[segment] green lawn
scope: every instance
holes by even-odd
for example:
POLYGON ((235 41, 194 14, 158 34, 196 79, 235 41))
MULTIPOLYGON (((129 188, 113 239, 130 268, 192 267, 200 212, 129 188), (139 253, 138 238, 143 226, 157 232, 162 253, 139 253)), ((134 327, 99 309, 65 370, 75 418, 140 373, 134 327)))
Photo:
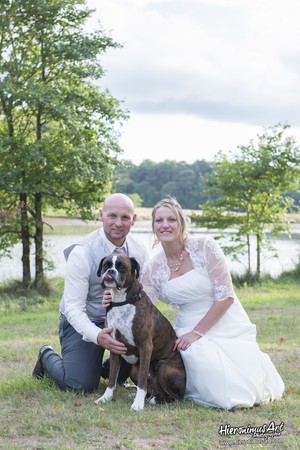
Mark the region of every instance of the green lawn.
MULTIPOLYGON (((97 393, 87 396, 83 396, 62 392, 48 380, 37 381, 32 379, 31 374, 39 347, 45 343, 50 343, 59 352, 58 327, 58 306, 62 290, 62 280, 53 280, 51 284, 51 293, 47 298, 40 295, 28 295, 24 305, 17 291, 13 294, 2 286, 0 290, 0 393, 1 405, 0 448, 6 449, 138 449, 163 449, 192 450, 231 448, 240 449, 298 449, 300 445, 300 383, 299 379, 300 357, 300 281, 269 281, 260 286, 237 289, 238 295, 253 322, 257 325, 258 341, 263 351, 268 353, 285 381, 286 389, 283 399, 278 402, 233 412, 206 408, 191 402, 185 401, 174 405, 152 406, 147 404, 143 412, 137 413, 130 410, 131 400, 127 389, 119 388, 113 402, 103 405, 95 405, 94 401, 106 387, 102 382, 97 393), (271 428, 281 424, 281 435, 258 438, 251 435, 237 435, 221 436, 218 431, 228 425, 235 427, 260 427, 265 424, 271 428)), ((163 304, 158 307, 173 321, 175 316, 173 311, 163 304)))

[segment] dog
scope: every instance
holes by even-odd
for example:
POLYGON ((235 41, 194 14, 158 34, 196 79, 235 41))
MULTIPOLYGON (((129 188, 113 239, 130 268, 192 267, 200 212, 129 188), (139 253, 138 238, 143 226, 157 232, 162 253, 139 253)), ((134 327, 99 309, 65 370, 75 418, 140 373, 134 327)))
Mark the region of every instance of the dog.
POLYGON ((112 336, 126 345, 127 349, 126 355, 118 355, 110 352, 110 365, 109 382, 104 393, 95 403, 110 401, 116 388, 118 374, 122 357, 132 365, 130 377, 137 387, 137 392, 131 410, 139 411, 144 409, 146 394, 151 398, 150 403, 168 403, 183 399, 186 381, 186 373, 180 352, 173 350, 177 337, 171 324, 151 301, 138 279, 141 270, 137 261, 124 255, 112 255, 102 258, 97 273, 103 288, 110 288, 112 295, 112 301, 107 310, 106 318, 107 326, 113 327, 112 336))

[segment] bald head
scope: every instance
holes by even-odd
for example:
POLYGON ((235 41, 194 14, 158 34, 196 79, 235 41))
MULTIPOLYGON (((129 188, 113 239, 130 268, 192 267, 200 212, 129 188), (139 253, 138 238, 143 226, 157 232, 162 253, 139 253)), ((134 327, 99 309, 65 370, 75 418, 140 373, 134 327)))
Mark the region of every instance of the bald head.
POLYGON ((127 195, 120 193, 115 193, 110 195, 105 199, 105 200, 103 204, 102 211, 106 210, 112 206, 110 205, 116 205, 119 207, 122 205, 126 206, 132 210, 132 214, 134 214, 134 205, 132 200, 127 195))
POLYGON ((136 220, 136 215, 134 209, 134 205, 131 199, 126 195, 119 193, 115 193, 108 196, 105 200, 99 213, 100 219, 103 223, 104 232, 107 238, 115 245, 119 247, 123 245, 126 237, 136 220))

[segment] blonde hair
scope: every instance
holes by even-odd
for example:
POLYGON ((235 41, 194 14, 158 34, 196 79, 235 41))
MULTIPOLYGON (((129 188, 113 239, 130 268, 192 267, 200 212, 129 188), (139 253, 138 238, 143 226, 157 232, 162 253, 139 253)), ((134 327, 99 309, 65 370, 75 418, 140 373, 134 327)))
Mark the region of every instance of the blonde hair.
MULTIPOLYGON (((155 217, 157 210, 161 207, 168 207, 174 214, 179 224, 179 235, 180 241, 183 245, 187 237, 187 221, 185 217, 181 206, 178 202, 176 198, 171 196, 166 196, 159 201, 153 208, 152 213, 152 229, 154 233, 154 225, 155 217)), ((155 239, 153 246, 157 245, 160 241, 157 239, 155 239)))

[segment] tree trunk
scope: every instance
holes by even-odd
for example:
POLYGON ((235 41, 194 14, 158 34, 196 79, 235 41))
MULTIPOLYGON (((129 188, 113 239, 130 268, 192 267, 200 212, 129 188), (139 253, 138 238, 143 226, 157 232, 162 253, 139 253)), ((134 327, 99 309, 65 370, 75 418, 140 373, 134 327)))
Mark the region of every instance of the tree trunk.
POLYGON ((40 289, 43 285, 44 281, 44 270, 43 265, 44 261, 43 246, 43 232, 42 209, 42 194, 38 192, 35 196, 35 211, 36 215, 35 218, 36 228, 34 240, 35 242, 35 287, 40 289))
POLYGON ((30 286, 31 282, 30 257, 30 233, 28 220, 27 203, 27 198, 26 194, 21 193, 19 197, 20 199, 20 210, 21 230, 22 252, 22 269, 23 273, 22 276, 22 284, 24 288, 28 288, 30 286))
MULTIPOLYGON (((36 193, 35 196, 35 260, 35 288, 39 289, 43 288, 44 282, 44 270, 43 263, 44 265, 43 244, 43 232, 42 209, 42 193, 36 193)), ((42 108, 41 104, 38 108, 36 118, 36 139, 37 143, 41 144, 42 134, 42 108)), ((42 66, 42 79, 44 82, 44 69, 42 66)), ((40 51, 43 55, 43 46, 40 51)))
POLYGON ((250 241, 250 237, 247 233, 247 244, 248 260, 248 272, 250 275, 251 271, 251 254, 250 241))
POLYGON ((260 280, 261 270, 261 235, 259 234, 256 235, 257 241, 257 245, 256 249, 257 257, 257 261, 256 276, 258 281, 260 280))

